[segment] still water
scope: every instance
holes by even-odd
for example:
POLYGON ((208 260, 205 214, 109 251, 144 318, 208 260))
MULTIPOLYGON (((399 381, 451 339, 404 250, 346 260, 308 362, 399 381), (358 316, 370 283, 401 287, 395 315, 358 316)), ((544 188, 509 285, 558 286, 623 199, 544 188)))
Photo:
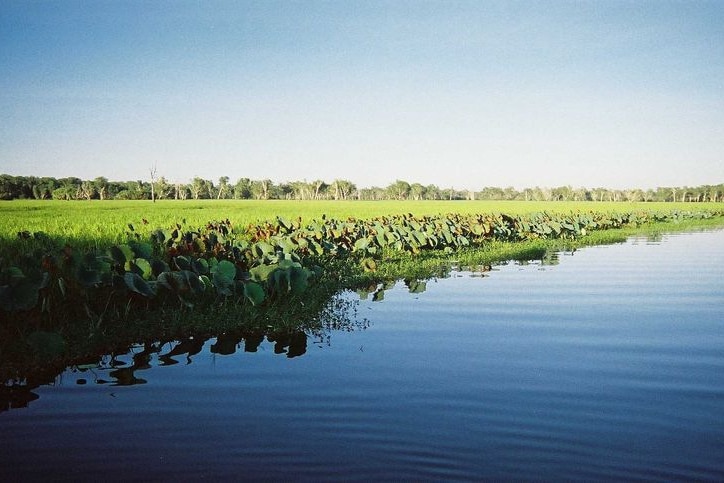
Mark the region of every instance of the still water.
POLYGON ((657 240, 634 238, 625 243, 558 254, 556 263, 505 264, 485 273, 459 272, 449 278, 427 281, 425 292, 413 293, 402 283, 356 304, 355 330, 313 335, 282 344, 265 340, 233 342, 221 351, 224 341, 212 339, 174 357, 170 343, 140 359, 130 354, 116 358, 126 364, 126 372, 111 367, 65 371, 54 384, 34 390, 39 397, 25 408, 0 413, 0 480, 200 480, 470 480, 491 479, 664 480, 724 480, 724 230, 664 236, 657 240))

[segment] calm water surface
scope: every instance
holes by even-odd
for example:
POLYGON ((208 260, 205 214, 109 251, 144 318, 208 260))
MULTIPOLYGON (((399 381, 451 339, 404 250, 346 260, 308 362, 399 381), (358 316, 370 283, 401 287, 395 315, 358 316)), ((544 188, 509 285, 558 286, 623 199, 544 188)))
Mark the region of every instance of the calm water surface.
MULTIPOLYGON (((243 340, 233 354, 222 355, 212 339, 196 354, 161 358, 174 347, 168 343, 133 372, 113 373, 107 368, 63 373, 54 385, 37 388, 38 399, 25 408, 0 413, 0 479, 137 480, 457 480, 489 479, 666 480, 724 480, 724 231, 662 236, 662 240, 632 239, 628 243, 559 254, 557 265, 507 264, 483 275, 461 272, 448 279, 428 281, 425 293, 410 293, 402 282, 385 292, 383 301, 362 300, 357 307, 358 330, 330 332, 329 337, 307 337, 305 354, 291 357, 275 353, 273 342, 262 341, 255 352, 245 352, 243 340)), ((131 366, 132 354, 117 358, 131 366)), ((303 339, 291 355, 303 352, 303 339)))

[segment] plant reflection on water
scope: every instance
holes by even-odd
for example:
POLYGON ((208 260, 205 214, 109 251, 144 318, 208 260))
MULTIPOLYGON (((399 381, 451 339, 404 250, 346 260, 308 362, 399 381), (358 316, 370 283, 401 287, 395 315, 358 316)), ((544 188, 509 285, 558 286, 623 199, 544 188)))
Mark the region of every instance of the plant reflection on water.
POLYGON ((66 365, 31 369, 26 369, 21 376, 6 380, 0 387, 0 412, 12 409, 25 408, 40 397, 33 391, 41 386, 57 384, 65 371, 82 376, 75 379, 75 384, 82 385, 91 384, 116 386, 130 386, 148 383, 140 374, 152 368, 155 359, 156 368, 181 364, 192 364, 196 355, 200 354, 207 344, 210 353, 221 356, 230 356, 242 350, 247 353, 255 353, 266 343, 272 345, 274 354, 294 358, 304 355, 310 340, 319 345, 330 345, 333 331, 350 331, 367 329, 369 323, 366 319, 357 320, 356 301, 342 293, 332 298, 316 321, 298 324, 298 328, 282 329, 249 329, 241 328, 214 336, 190 336, 181 340, 151 341, 130 346, 110 354, 104 353, 70 362, 66 365), (130 357, 130 362, 123 361, 123 357, 130 357))
MULTIPOLYGON (((317 343, 330 345, 333 331, 365 330, 368 326, 368 320, 357 320, 356 301, 348 297, 352 292, 346 291, 338 294, 331 299, 315 321, 297 324, 296 328, 277 330, 271 329, 240 329, 226 332, 213 336, 195 335, 178 340, 150 341, 123 348, 111 354, 103 353, 50 368, 27 370, 21 376, 6 381, 0 388, 0 412, 11 409, 24 408, 40 397, 32 391, 43 385, 55 384, 62 373, 68 369, 73 373, 88 374, 88 377, 80 377, 74 382, 82 386, 89 383, 114 386, 130 386, 148 383, 139 373, 153 368, 152 363, 155 356, 159 367, 176 365, 180 363, 191 364, 194 356, 200 353, 208 341, 210 353, 222 356, 232 355, 243 348, 243 352, 256 353, 265 342, 273 345, 273 353, 291 358, 305 355, 310 337, 317 343), (131 362, 122 361, 122 356, 130 356, 131 362)), ((472 277, 485 277, 495 268, 490 265, 467 266, 454 262, 444 267, 431 279, 407 279, 401 281, 409 293, 415 295, 426 291, 428 282, 437 278, 446 278, 466 272, 472 277)), ((353 297, 360 300, 384 301, 385 292, 394 288, 398 281, 391 280, 360 287, 355 291, 353 297)), ((549 252, 541 259, 532 262, 542 265, 557 265, 559 261, 559 252, 549 252)), ((515 261, 524 266, 528 261, 515 261)))

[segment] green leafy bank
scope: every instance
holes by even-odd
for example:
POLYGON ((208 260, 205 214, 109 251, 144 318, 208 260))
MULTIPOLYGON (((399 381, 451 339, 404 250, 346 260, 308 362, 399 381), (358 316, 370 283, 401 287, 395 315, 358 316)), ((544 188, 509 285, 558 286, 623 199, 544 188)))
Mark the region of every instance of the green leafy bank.
POLYGON ((397 215, 367 219, 322 219, 305 222, 283 218, 242 227, 235 226, 228 220, 214 221, 198 228, 178 224, 141 233, 131 226, 127 242, 90 250, 78 250, 71 246, 59 246, 41 232, 20 232, 17 237, 27 241, 28 250, 15 260, 4 260, 0 266, 0 365, 8 360, 59 361, 150 338, 179 338, 195 333, 215 334, 242 326, 268 332, 311 327, 322 319, 334 294, 343 289, 358 289, 379 294, 378 285, 404 278, 413 291, 425 289, 420 283, 432 276, 445 276, 453 266, 471 266, 511 259, 542 259, 549 250, 615 240, 643 227, 721 224, 724 211, 639 212, 621 213, 575 212, 564 214, 542 212, 526 215, 486 214, 450 214, 431 216, 397 215))

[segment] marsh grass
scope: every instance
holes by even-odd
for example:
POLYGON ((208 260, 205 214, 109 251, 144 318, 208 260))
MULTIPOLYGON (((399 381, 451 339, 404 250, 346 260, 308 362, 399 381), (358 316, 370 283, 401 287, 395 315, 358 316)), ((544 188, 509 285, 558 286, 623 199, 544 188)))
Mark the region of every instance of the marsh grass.
POLYGON ((419 216, 453 213, 503 213, 514 215, 546 211, 552 213, 567 213, 575 211, 617 212, 721 209, 721 203, 644 203, 568 202, 482 201, 296 201, 274 200, 163 200, 153 203, 147 201, 66 201, 16 200, 0 202, 0 267, 20 258, 67 245, 79 250, 105 250, 112 245, 125 242, 136 236, 146 240, 153 230, 181 223, 191 228, 203 226, 213 220, 230 220, 238 234, 250 225, 282 217, 307 222, 324 217, 340 219, 354 218, 367 219, 383 216, 410 213, 419 216), (24 232, 31 237, 23 240, 17 235, 24 232), (31 236, 38 232, 45 233, 43 237, 31 236))

